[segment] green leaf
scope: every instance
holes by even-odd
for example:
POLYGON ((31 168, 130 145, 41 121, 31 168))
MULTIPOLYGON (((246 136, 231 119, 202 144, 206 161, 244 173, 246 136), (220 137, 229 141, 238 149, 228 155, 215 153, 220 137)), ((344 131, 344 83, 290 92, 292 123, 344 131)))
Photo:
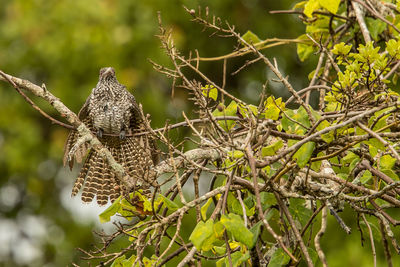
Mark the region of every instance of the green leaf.
POLYGON ((300 147, 300 148, 293 156, 294 159, 296 159, 297 165, 301 168, 302 168, 307 164, 311 157, 313 152, 314 152, 315 144, 314 142, 308 142, 304 144, 300 147))
POLYGON ((205 240, 202 245, 202 249, 203 251, 207 251, 211 250, 214 246, 214 243, 223 237, 223 232, 224 234, 225 229, 222 223, 220 222, 215 222, 212 228, 213 230, 213 234, 211 235, 206 239, 205 240))
POLYGON ((372 38, 377 41, 378 39, 378 35, 383 32, 386 28, 386 23, 382 21, 379 19, 375 19, 368 17, 365 18, 367 26, 372 38))
POLYGON ((351 162, 355 159, 359 159, 359 156, 352 152, 351 151, 347 151, 347 155, 346 156, 342 158, 342 163, 349 163, 351 162))
MULTIPOLYGON (((311 164, 311 169, 317 172, 319 172, 321 167, 322 161, 320 160, 318 161, 313 161, 311 164)), ((317 157, 321 157, 325 155, 325 153, 323 152, 319 152, 317 155, 317 157)))
POLYGON ((282 115, 281 123, 284 130, 288 133, 294 133, 299 135, 303 135, 307 129, 303 127, 310 127, 311 124, 307 113, 305 109, 302 106, 296 110, 287 109, 285 113, 285 114, 282 115))
POLYGON ((394 166, 396 162, 396 159, 389 155, 385 155, 380 158, 380 168, 383 169, 393 169, 394 166))
POLYGON ((285 110, 285 105, 282 101, 282 98, 275 99, 273 96, 269 96, 265 102, 265 108, 266 108, 264 113, 265 118, 274 120, 278 120, 281 110, 285 110))
MULTIPOLYGON (((331 131, 329 132, 321 135, 322 140, 329 144, 331 142, 334 140, 334 135, 333 131, 331 131)), ((324 120, 318 125, 317 130, 318 131, 322 130, 332 125, 328 122, 329 121, 324 120)))
MULTIPOLYGON (((212 114, 216 117, 221 116, 234 116, 236 115, 238 111, 238 106, 237 104, 233 99, 228 106, 222 109, 222 111, 218 110, 218 108, 214 110, 212 114)), ((222 120, 218 121, 219 125, 226 131, 228 131, 234 127, 236 122, 232 120, 222 120)))
POLYGON ((378 130, 386 126, 387 124, 387 119, 393 114, 388 114, 386 115, 381 117, 378 121, 374 126, 372 130, 378 130))
POLYGON ((260 221, 256 223, 250 230, 253 234, 252 246, 253 248, 256 244, 258 238, 260 234, 260 230, 262 223, 262 221, 260 221))
POLYGON ((379 150, 383 151, 385 150, 385 146, 377 139, 376 138, 373 138, 369 139, 366 143, 378 149, 379 150))
POLYGON ((352 46, 351 45, 347 45, 343 42, 339 42, 341 43, 336 44, 332 50, 330 51, 334 54, 339 55, 347 55, 350 51, 352 46))
POLYGON ((319 4, 324 8, 328 10, 330 12, 334 14, 336 14, 338 10, 341 0, 318 0, 319 4))
POLYGON ((177 204, 166 197, 160 194, 159 196, 163 199, 164 204, 168 207, 169 210, 174 211, 175 211, 180 208, 177 204))
POLYGON ((319 259, 318 257, 318 253, 312 248, 311 247, 307 247, 307 250, 313 263, 315 263, 316 266, 319 266, 316 264, 319 259))
POLYGON ((261 192, 260 195, 260 199, 264 210, 272 206, 277 204, 277 201, 273 193, 265 192, 261 192))
POLYGON ((293 9, 304 8, 304 7, 308 1, 302 1, 300 2, 295 4, 293 8, 293 9))
POLYGON ((203 87, 202 88, 202 94, 205 96, 209 98, 211 98, 215 101, 217 100, 218 96, 218 92, 217 88, 212 85, 207 85, 203 87))
POLYGON ((225 215, 225 214, 221 216, 221 218, 220 222, 224 225, 228 232, 232 234, 235 239, 240 242, 247 246, 248 248, 252 248, 253 242, 253 233, 248 229, 244 226, 244 222, 240 216, 233 213, 229 213, 231 214, 225 215))
MULTIPOLYGON (((382 237, 381 232, 379 229, 380 228, 378 224, 372 220, 367 217, 367 221, 372 231, 373 239, 377 242, 381 242, 382 237)), ((361 230, 366 233, 370 232, 369 231, 363 219, 362 221, 361 219, 360 224, 361 230)), ((368 238, 370 238, 369 236, 368 234, 368 238)), ((378 203, 378 198, 377 201, 378 203)))
POLYGON ((283 147, 283 142, 284 141, 280 140, 268 146, 262 148, 262 155, 263 157, 267 156, 271 156, 276 155, 276 153, 279 149, 283 147))
POLYGON ((206 220, 207 218, 206 214, 208 209, 210 205, 213 201, 212 198, 209 198, 205 204, 201 207, 201 215, 203 220, 206 220))
POLYGON ((363 174, 361 178, 360 179, 361 184, 366 184, 372 177, 372 175, 370 171, 366 170, 363 174))
MULTIPOLYGON (((231 254, 232 266, 235 267, 240 266, 242 263, 247 261, 250 257, 249 251, 247 249, 246 253, 243 254, 241 251, 237 251, 231 254)), ((226 266, 230 266, 229 263, 229 258, 227 257, 225 257, 225 264, 226 266)))
POLYGON ((381 171, 385 174, 391 178, 396 181, 399 181, 399 177, 398 176, 393 170, 389 169, 382 169, 381 171))
POLYGON ((369 152, 372 157, 375 157, 378 153, 378 149, 374 146, 370 145, 368 146, 369 148, 369 152))
MULTIPOLYGON (((239 201, 233 194, 234 193, 229 193, 228 196, 228 205, 230 210, 234 213, 238 214, 242 216, 243 214, 243 208, 239 201)), ((244 203, 245 210, 246 214, 248 217, 254 215, 255 211, 254 205, 252 208, 247 207, 246 203, 244 203)))
MULTIPOLYGON (((311 44, 301 43, 297 43, 297 54, 300 60, 300 61, 304 62, 315 50, 313 46, 311 44)), ((302 40, 309 40, 307 36, 306 35, 302 35, 297 38, 297 39, 302 40)))
POLYGON ((318 0, 309 0, 306 4, 304 8, 304 14, 308 17, 312 17, 312 13, 318 9, 319 7, 320 9, 320 5, 318 0))
POLYGON ((131 267, 135 261, 137 256, 133 255, 128 259, 127 260, 125 255, 123 255, 114 260, 114 261, 111 266, 112 267, 131 267))
POLYGON ((243 158, 244 154, 242 151, 238 150, 233 150, 235 151, 228 151, 228 153, 227 153, 229 157, 231 157, 237 159, 243 158))
POLYGON ((124 261, 126 257, 127 256, 123 255, 119 257, 114 260, 111 266, 112 267, 123 267, 123 261, 124 261))
POLYGON ((192 232, 189 238, 189 239, 198 250, 202 250, 204 242, 213 235, 214 231, 213 230, 214 222, 211 218, 205 222, 201 221, 197 224, 195 228, 192 232))
POLYGON ((121 197, 120 197, 114 201, 112 205, 111 205, 99 215, 99 219, 101 223, 104 223, 110 221, 111 216, 115 215, 118 211, 119 212, 121 205, 120 206, 120 201, 121 197))
POLYGON ((242 37, 244 41, 245 41, 250 44, 254 44, 258 43, 262 41, 258 36, 249 30, 242 36, 242 37))
POLYGON ((400 59, 400 40, 397 40, 391 39, 387 42, 386 43, 386 50, 388 51, 389 55, 396 58, 396 59, 400 59))
MULTIPOLYGON (((123 261, 123 267, 132 267, 136 259, 136 255, 132 255, 130 258, 123 261)), ((147 259, 148 262, 148 259, 146 257, 143 259, 144 263, 147 259)), ((146 266, 148 266, 147 264, 146 266)))
POLYGON ((303 226, 307 223, 309 219, 312 215, 312 211, 304 206, 305 202, 304 200, 300 199, 290 199, 290 203, 289 208, 290 212, 293 216, 294 218, 298 219, 302 226, 303 226))
POLYGON ((218 253, 216 254, 222 255, 226 253, 226 247, 224 246, 214 246, 213 248, 213 252, 218 253))
POLYGON ((273 254, 269 262, 268 267, 278 267, 285 266, 289 263, 290 259, 290 257, 286 254, 282 248, 278 248, 273 254))

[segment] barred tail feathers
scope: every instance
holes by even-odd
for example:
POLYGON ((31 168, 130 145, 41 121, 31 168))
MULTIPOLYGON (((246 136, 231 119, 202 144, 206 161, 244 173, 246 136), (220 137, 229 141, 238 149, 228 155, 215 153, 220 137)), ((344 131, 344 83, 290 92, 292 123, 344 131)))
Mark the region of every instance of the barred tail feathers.
MULTIPOLYGON (((116 176, 114 172, 103 158, 96 152, 96 151, 91 150, 88 155, 72 190, 72 196, 76 195, 83 186, 82 199, 83 202, 91 202, 96 195, 98 205, 103 205, 107 204, 109 198, 112 203, 121 195, 124 190, 123 186, 116 176)), ((128 175, 132 178, 132 182, 140 189, 147 189, 154 181, 155 177, 149 170, 153 163, 151 154, 143 147, 139 139, 130 137, 124 140, 114 138, 106 140, 102 140, 103 145, 109 150, 116 161, 124 167, 128 175)))
POLYGON ((71 195, 73 196, 77 195, 82 186, 83 186, 85 179, 90 167, 90 160, 89 160, 93 155, 93 151, 90 151, 86 161, 85 162, 74 184, 71 195))
POLYGON ((96 194, 98 185, 97 184, 97 180, 94 175, 97 162, 98 155, 97 153, 93 153, 92 157, 89 158, 85 161, 89 161, 89 165, 90 165, 89 169, 87 173, 86 179, 81 198, 83 202, 91 202, 96 194))

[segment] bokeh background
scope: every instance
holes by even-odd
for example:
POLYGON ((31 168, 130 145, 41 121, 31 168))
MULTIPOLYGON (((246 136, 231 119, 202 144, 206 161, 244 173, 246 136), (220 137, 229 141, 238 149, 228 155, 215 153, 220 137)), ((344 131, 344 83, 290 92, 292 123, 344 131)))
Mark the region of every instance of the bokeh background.
MULTIPOLYGON (((153 69, 149 59, 163 65, 170 65, 157 37, 158 31, 157 11, 161 12, 164 25, 172 30, 176 46, 184 53, 198 49, 201 56, 208 57, 226 54, 237 46, 236 41, 227 38, 209 37, 211 32, 202 32, 202 27, 190 21, 191 16, 184 11, 183 4, 190 8, 209 7, 210 12, 235 25, 238 31, 243 34, 250 29, 262 39, 275 37, 284 38, 295 38, 303 33, 305 27, 295 15, 270 15, 269 10, 292 9, 295 1, 239 0, 200 1, 184 0, 89 0, 81 1, 59 0, 0 0, 0 69, 9 74, 27 79, 39 85, 43 83, 73 111, 78 112, 92 88, 96 85, 99 68, 112 65, 116 70, 119 81, 127 86, 151 116, 153 128, 162 127, 167 119, 172 123, 181 121, 182 110, 191 115, 192 107, 186 92, 177 88, 171 97, 171 81, 153 69)), ((70 198, 71 187, 78 170, 70 171, 62 166, 63 147, 68 131, 52 124, 29 106, 10 85, 0 82, 0 266, 68 266, 73 262, 79 265, 86 265, 80 258, 84 255, 75 248, 89 249, 97 242, 93 231, 112 231, 113 225, 98 223, 98 214, 106 208, 81 203, 79 198, 70 198)), ((361 248, 359 233, 355 230, 355 215, 343 213, 346 221, 354 230, 351 236, 347 236, 331 218, 323 243, 331 266, 372 266, 372 257, 368 241, 361 248)), ((274 77, 263 64, 257 64, 235 76, 228 75, 226 88, 235 95, 255 105, 264 82, 274 77)), ((265 51, 267 56, 276 58, 281 70, 298 90, 306 86, 315 58, 303 63, 297 59, 295 45, 289 45, 265 51)), ((202 71, 218 83, 222 82, 222 62, 202 64, 202 71)), ((285 97, 289 96, 282 86, 272 81, 268 85, 268 92, 285 97)), ((39 99, 33 98, 43 110, 62 120, 51 107, 39 99)), ((228 74, 236 69, 246 60, 241 58, 228 61, 228 74)), ((183 130, 176 130, 172 136, 178 141, 187 133, 183 130)))

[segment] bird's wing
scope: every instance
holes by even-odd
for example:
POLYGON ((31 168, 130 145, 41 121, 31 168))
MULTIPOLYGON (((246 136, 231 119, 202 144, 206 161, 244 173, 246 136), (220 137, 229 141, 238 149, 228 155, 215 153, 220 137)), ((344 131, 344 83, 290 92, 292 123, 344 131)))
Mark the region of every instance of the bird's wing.
MULTIPOLYGON (((66 142, 64 146, 64 152, 63 163, 65 167, 67 163, 68 162, 70 169, 72 169, 74 162, 74 158, 79 163, 81 163, 87 152, 88 148, 86 144, 82 144, 75 152, 72 158, 70 160, 69 155, 69 154, 71 150, 75 144, 78 138, 78 132, 75 130, 71 130, 67 138, 66 142)), ((92 121, 88 115, 88 106, 90 97, 88 97, 88 98, 78 114, 78 117, 92 132, 94 128, 92 121)))
MULTIPOLYGON (((130 126, 132 133, 134 133, 140 131, 146 131, 148 130, 144 122, 144 119, 139 107, 139 106, 135 99, 133 95, 130 94, 130 98, 131 102, 133 105, 131 111, 132 111, 132 115, 130 121, 130 126)), ((145 134, 147 135, 143 135, 139 136, 140 143, 145 145, 144 146, 146 153, 150 154, 154 165, 156 165, 159 161, 159 151, 158 151, 156 146, 156 142, 154 138, 151 134, 145 134)))

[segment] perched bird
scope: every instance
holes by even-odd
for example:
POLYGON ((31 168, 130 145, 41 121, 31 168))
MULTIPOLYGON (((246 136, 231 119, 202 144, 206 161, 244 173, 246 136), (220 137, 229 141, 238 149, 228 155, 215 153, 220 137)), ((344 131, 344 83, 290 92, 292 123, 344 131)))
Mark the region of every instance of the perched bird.
MULTIPOLYGON (((99 140, 111 153, 115 160, 123 166, 127 174, 132 178, 136 185, 136 189, 147 189, 156 179, 150 168, 157 162, 157 156, 154 139, 146 135, 132 136, 132 134, 145 130, 144 118, 133 95, 126 90, 125 86, 119 83, 112 67, 100 69, 99 80, 96 86, 92 91, 78 115, 79 119, 93 132, 97 134, 99 140)), ((70 131, 64 149, 64 166, 68 163, 72 170, 74 159, 80 164, 85 157, 85 161, 72 189, 72 196, 76 195, 83 186, 82 202, 91 202, 96 195, 98 205, 106 205, 109 198, 112 202, 126 190, 116 176, 106 161, 93 149, 89 149, 88 144, 84 142, 77 143, 80 134, 75 130, 70 131)))

